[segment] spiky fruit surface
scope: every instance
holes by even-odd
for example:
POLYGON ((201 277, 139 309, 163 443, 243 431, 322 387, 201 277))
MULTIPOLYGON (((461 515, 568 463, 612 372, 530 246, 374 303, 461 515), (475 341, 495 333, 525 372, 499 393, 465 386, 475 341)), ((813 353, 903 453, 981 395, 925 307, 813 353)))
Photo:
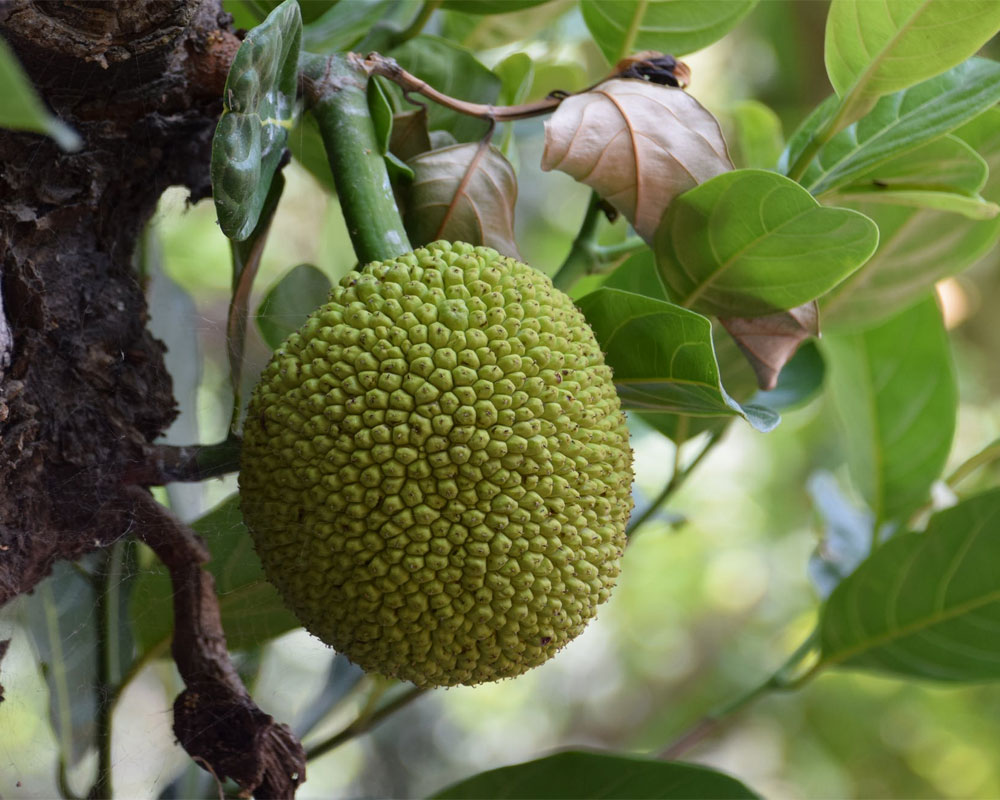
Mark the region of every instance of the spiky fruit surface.
POLYGON ((627 430, 610 374, 590 327, 570 299, 537 270, 485 248, 437 242, 392 261, 373 263, 345 277, 329 298, 275 354, 252 395, 244 436, 240 488, 244 514, 267 574, 306 628, 365 669, 425 686, 471 684, 514 676, 544 662, 581 631, 608 597, 617 576, 631 502, 632 467, 627 430))

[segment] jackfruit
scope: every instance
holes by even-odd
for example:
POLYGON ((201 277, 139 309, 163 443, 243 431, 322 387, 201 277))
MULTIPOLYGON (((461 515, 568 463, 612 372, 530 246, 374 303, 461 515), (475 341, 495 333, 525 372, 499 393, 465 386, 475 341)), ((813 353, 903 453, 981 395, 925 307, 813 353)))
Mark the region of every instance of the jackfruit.
POLYGON ((594 334, 573 302, 539 271, 490 249, 461 243, 436 242, 390 261, 372 263, 342 279, 329 298, 274 354, 252 396, 245 425, 240 486, 243 513, 268 577, 307 629, 366 670, 428 686, 471 684, 515 676, 546 661, 583 630, 616 583, 631 508, 632 456, 623 412, 594 334))

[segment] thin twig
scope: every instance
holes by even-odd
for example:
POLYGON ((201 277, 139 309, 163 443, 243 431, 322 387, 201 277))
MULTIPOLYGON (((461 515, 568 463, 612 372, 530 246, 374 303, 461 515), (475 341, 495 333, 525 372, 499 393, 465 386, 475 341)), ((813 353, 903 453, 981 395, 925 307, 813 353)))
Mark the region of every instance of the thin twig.
MULTIPOLYGON (((626 530, 626 537, 631 538, 642 525, 646 523, 673 494, 678 491, 690 475, 721 438, 722 432, 714 432, 710 436, 705 445, 686 467, 680 468, 679 459, 681 444, 677 445, 675 453, 675 467, 671 478, 654 500, 648 505, 640 515, 631 521, 626 530)), ((686 420, 686 416, 681 419, 686 420)))
POLYGON ((196 482, 238 471, 242 440, 231 433, 226 439, 216 444, 176 446, 166 445, 147 445, 143 450, 144 461, 131 464, 121 479, 125 485, 156 486, 174 482, 196 482))
POLYGON ((443 0, 425 0, 416 16, 406 28, 391 36, 388 49, 400 46, 421 33, 435 10, 442 5, 443 0))
POLYGON ((532 103, 510 106, 495 106, 466 102, 440 92, 404 69, 393 59, 373 52, 364 57, 352 53, 347 58, 351 65, 362 70, 368 75, 377 75, 387 78, 398 85, 406 92, 420 94, 444 107, 465 115, 500 122, 506 122, 529 118, 550 113, 564 100, 565 96, 551 97, 532 103))
POLYGON ((368 714, 363 713, 352 723, 340 732, 306 752, 306 761, 311 761, 322 756, 350 740, 371 730, 388 717, 426 693, 425 689, 412 687, 384 706, 368 714))
POLYGON ((761 697, 773 691, 791 691, 799 688, 818 674, 823 668, 823 662, 817 661, 806 672, 794 677, 790 676, 815 649, 818 633, 814 630, 806 639, 773 674, 764 681, 738 696, 721 707, 705 715, 661 752, 658 757, 664 760, 673 760, 689 750, 715 731, 725 720, 747 707, 761 697))

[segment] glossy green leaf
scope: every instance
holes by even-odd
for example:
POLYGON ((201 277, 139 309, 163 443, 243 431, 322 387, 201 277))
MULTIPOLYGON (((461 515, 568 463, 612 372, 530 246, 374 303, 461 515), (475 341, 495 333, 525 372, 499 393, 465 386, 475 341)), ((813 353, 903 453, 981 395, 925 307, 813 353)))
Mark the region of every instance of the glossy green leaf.
POLYGON ((82 140, 74 130, 50 113, 36 93, 31 83, 8 44, 0 37, 0 128, 37 132, 49 135, 64 151, 77 151, 82 145, 82 140))
POLYGON ((544 29, 555 23, 559 17, 576 9, 577 0, 549 0, 545 3, 515 10, 512 6, 508 12, 487 15, 469 12, 465 7, 460 11, 446 7, 438 14, 441 21, 441 35, 475 52, 490 50, 537 37, 544 29))
POLYGON ((758 797, 755 793, 737 780, 717 771, 697 765, 606 753, 571 751, 554 754, 541 759, 485 772, 455 784, 433 795, 436 800, 465 800, 469 798, 519 800, 584 800, 591 798, 609 800, 666 800, 670 799, 733 800, 758 797))
POLYGON ((292 125, 298 82, 298 63, 301 33, 301 20, 296 0, 287 0, 268 15, 265 21, 248 33, 237 53, 228 75, 223 100, 223 113, 213 138, 211 175, 216 208, 221 229, 230 238, 240 242, 250 236, 257 224, 292 125))
POLYGON ((784 138, 780 119, 772 109, 757 100, 745 100, 737 105, 730 114, 736 130, 734 141, 730 148, 736 162, 741 167, 749 168, 772 169, 777 164, 784 147, 784 138))
POLYGON ((1000 489, 974 496, 932 517, 925 533, 900 533, 885 543, 834 590, 822 611, 819 628, 822 664, 875 671, 904 677, 953 682, 1000 680, 1000 577, 996 571, 1000 560, 1000 489))
POLYGON ((957 404, 956 377, 947 335, 935 299, 930 297, 881 325, 854 334, 826 335, 821 344, 829 369, 829 384, 843 432, 842 438, 853 480, 874 512, 878 523, 901 518, 928 500, 930 488, 943 469, 954 433, 957 404))
POLYGON ((719 175, 676 198, 665 213, 653 243, 658 265, 673 302, 702 313, 738 317, 759 316, 799 306, 825 293, 864 263, 877 246, 878 230, 873 222, 861 214, 847 209, 823 207, 797 183, 777 174, 760 170, 736 170, 719 175))
POLYGON ((300 328, 308 314, 325 302, 331 288, 331 282, 326 274, 311 264, 300 264, 288 271, 266 294, 258 309, 256 319, 258 327, 264 340, 272 350, 277 349, 289 335, 300 328))
MULTIPOLYGON (((818 195, 859 180, 891 162, 899 162, 917 148, 957 128, 1000 102, 1000 63, 976 58, 961 64, 941 75, 879 100, 867 115, 835 136, 822 147, 801 178, 803 186, 818 195)), ((810 116, 793 136, 782 162, 783 170, 795 160, 815 133, 827 122, 834 111, 835 103, 828 99, 810 116)))
MULTIPOLYGON (((212 554, 212 560, 205 566, 215 578, 220 610, 228 647, 233 650, 247 649, 299 626, 298 620, 286 609, 274 587, 265 579, 249 533, 242 520, 238 495, 233 495, 193 523, 192 527, 203 537, 212 554)), ((159 564, 155 569, 142 573, 134 586, 130 607, 134 635, 143 653, 155 648, 164 655, 168 652, 173 623, 173 591, 168 572, 159 564)))
POLYGON ((613 65, 626 56, 646 50, 665 52, 677 56, 698 50, 718 40, 736 26, 740 21, 756 4, 757 0, 648 0, 587 0, 581 3, 581 10, 588 29, 609 63, 613 65))
POLYGON ((616 289, 602 288, 580 299, 577 303, 595 332, 599 344, 614 372, 614 379, 624 407, 629 410, 682 414, 698 417, 713 416, 741 416, 757 429, 764 431, 772 429, 779 421, 778 415, 769 410, 750 405, 742 406, 728 395, 722 385, 712 339, 711 323, 707 318, 667 302, 616 289))
POLYGON ((617 289, 664 301, 669 301, 669 297, 661 276, 656 266, 655 258, 651 250, 645 249, 632 255, 612 272, 602 283, 603 287, 617 289))
POLYGON ((850 122, 862 115, 878 97, 901 90, 941 73, 967 59, 1000 30, 1000 3, 991 0, 833 0, 827 21, 825 41, 825 58, 828 75, 836 93, 843 99, 844 121, 850 122))
MULTIPOLYGON (((501 79, 476 59, 471 52, 445 39, 421 34, 388 53, 405 69, 425 81, 439 91, 456 98, 482 104, 496 104, 502 85, 501 79)), ((461 143, 480 140, 488 125, 482 121, 432 103, 428 105, 429 130, 444 130, 450 133, 461 143)))
MULTIPOLYGON (((853 207, 874 219, 880 228, 880 243, 875 255, 857 272, 832 291, 822 302, 822 314, 826 330, 840 330, 861 327, 882 321, 915 302, 939 280, 964 270, 993 248, 1000 237, 1000 217, 984 221, 973 220, 938 211, 868 203, 851 203, 853 207)), ((990 172, 987 184, 982 190, 983 197, 993 202, 1000 202, 1000 109, 992 109, 953 133, 975 149, 989 164, 990 172)))

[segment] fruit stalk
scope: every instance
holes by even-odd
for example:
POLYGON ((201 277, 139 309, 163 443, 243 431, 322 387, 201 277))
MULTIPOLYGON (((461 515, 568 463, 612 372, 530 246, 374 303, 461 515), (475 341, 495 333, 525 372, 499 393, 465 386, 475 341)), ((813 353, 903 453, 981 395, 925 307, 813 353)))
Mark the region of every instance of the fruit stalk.
POLYGON ((357 258, 361 264, 394 258, 412 249, 396 204, 383 156, 369 112, 366 95, 367 75, 337 55, 326 57, 303 53, 300 66, 305 86, 306 101, 318 123, 330 164, 342 210, 357 258))

